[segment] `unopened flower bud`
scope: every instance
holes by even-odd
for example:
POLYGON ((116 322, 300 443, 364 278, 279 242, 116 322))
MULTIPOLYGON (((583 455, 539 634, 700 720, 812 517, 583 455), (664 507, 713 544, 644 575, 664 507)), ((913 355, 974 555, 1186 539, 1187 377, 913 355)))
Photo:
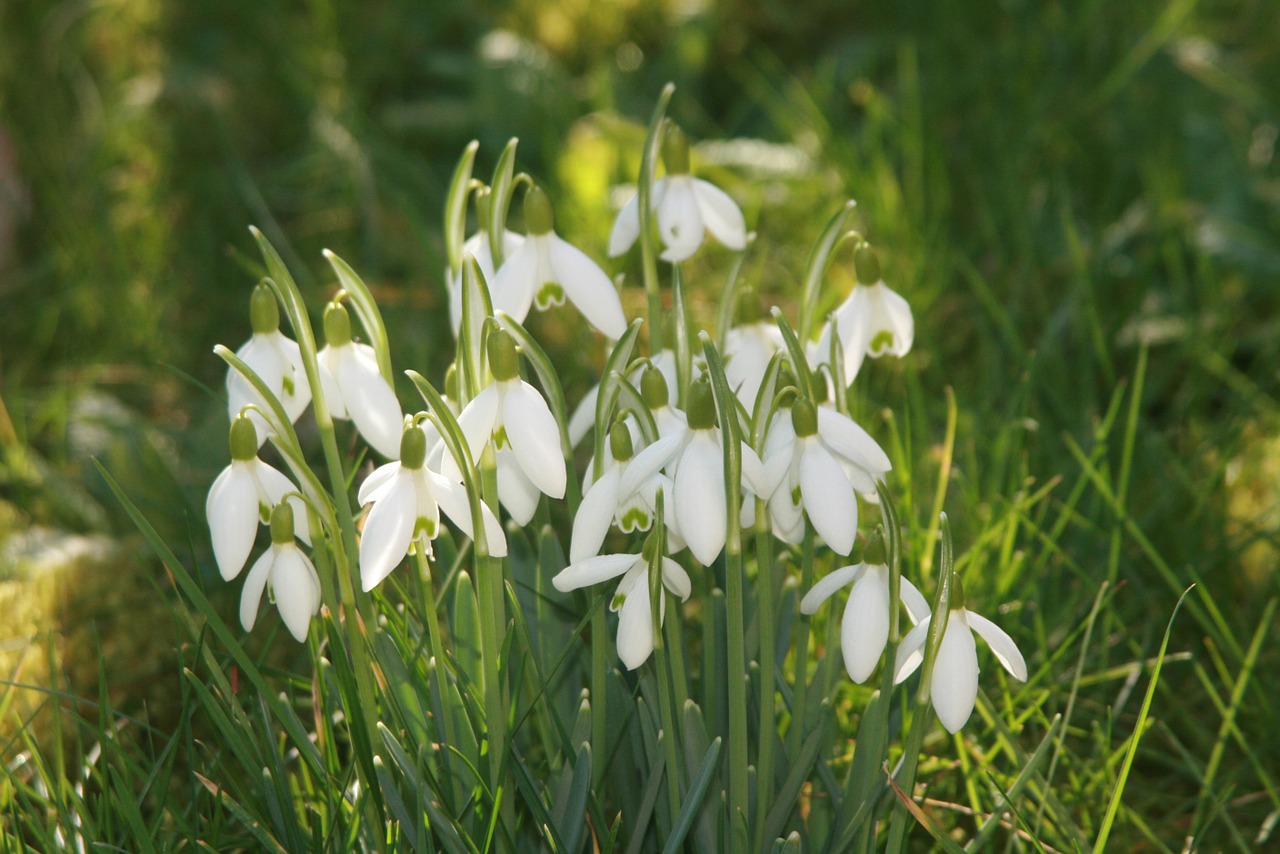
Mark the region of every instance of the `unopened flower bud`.
POLYGON ((688 140, 681 128, 673 122, 668 121, 664 132, 662 144, 662 155, 665 168, 668 175, 685 175, 690 173, 688 140))
POLYGON ((630 430, 625 423, 618 421, 610 428, 610 447, 615 460, 622 462, 630 460, 634 453, 630 430))
POLYGON ((330 347, 340 347, 350 343, 352 339, 351 325, 349 315, 344 306, 337 302, 330 302, 326 307, 323 319, 326 342, 330 347))
POLYGON ((881 280, 881 271, 877 253, 870 245, 864 243, 855 250, 854 259, 857 280, 859 284, 868 285, 875 284, 881 280))
POLYGON ((641 378, 641 392, 646 405, 652 410, 669 405, 670 400, 668 384, 661 370, 651 364, 645 368, 641 378))
POLYGON ((881 532, 877 529, 868 538, 863 551, 862 562, 873 566, 880 566, 887 565, 887 556, 886 545, 881 532))
POLYGON ((456 403, 459 399, 459 390, 457 364, 455 362, 450 364, 446 371, 444 380, 445 396, 448 400, 456 403))
POLYGON ((525 221, 528 234, 533 236, 546 234, 553 231, 554 222, 551 204, 545 191, 535 185, 528 190, 524 197, 524 209, 525 221))
POLYGON ((710 429, 716 425, 716 407, 713 393, 710 382, 703 377, 691 383, 687 413, 687 421, 689 429, 710 429))
POLYGON ((243 461, 255 459, 257 455, 257 450, 259 446, 256 429, 251 419, 242 413, 233 420, 230 429, 229 441, 232 459, 243 461))
POLYGON ((270 522, 271 539, 273 544, 280 545, 292 543, 294 539, 294 517, 292 508, 288 502, 280 502, 272 511, 270 522))
POLYGON ((407 469, 420 469, 424 464, 426 453, 426 439, 424 431, 416 425, 405 429, 402 435, 400 450, 400 459, 401 467, 407 469))
POLYGON ((489 335, 487 343, 490 369, 495 379, 500 382, 515 379, 519 375, 518 357, 515 340, 506 330, 497 329, 489 335))
POLYGON ((818 424, 817 413, 813 403, 806 398, 797 398, 792 407, 791 412, 792 422, 797 438, 804 438, 815 435, 818 431, 818 424))
POLYGON ((965 609, 967 601, 962 581, 958 573, 953 572, 948 606, 951 611, 965 609))
POLYGON ((277 331, 279 327, 279 308, 274 294, 269 286, 261 282, 254 287, 250 302, 250 313, 251 327, 254 334, 265 334, 277 331))

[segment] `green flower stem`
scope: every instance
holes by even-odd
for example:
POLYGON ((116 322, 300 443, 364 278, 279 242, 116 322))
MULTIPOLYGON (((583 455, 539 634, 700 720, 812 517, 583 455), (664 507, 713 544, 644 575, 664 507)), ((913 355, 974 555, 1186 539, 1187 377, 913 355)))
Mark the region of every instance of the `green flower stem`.
MULTIPOLYGON (((801 614, 798 618, 797 639, 794 648, 795 661, 794 668, 796 682, 793 690, 792 711, 792 720, 787 736, 787 752, 789 756, 798 756, 805 736, 807 711, 808 660, 811 626, 811 617, 801 614)), ((814 576, 814 558, 815 546, 812 526, 806 522, 802 548, 800 591, 806 591, 812 588, 814 576)))
MULTIPOLYGON (((759 658, 761 680, 757 754, 757 805, 772 804, 774 795, 773 762, 773 745, 777 732, 775 688, 776 613, 776 596, 772 544, 768 523, 769 516, 767 502, 757 497, 755 510, 757 523, 755 527, 759 637, 760 641, 759 658)), ((764 822, 768 809, 757 808, 755 828, 755 850, 763 850, 764 822)))
POLYGON ((650 328, 650 351, 655 355, 662 352, 664 345, 662 301, 658 279, 656 251, 651 227, 652 209, 652 190, 656 175, 656 168, 660 156, 666 110, 676 86, 669 82, 662 90, 649 125, 638 182, 638 213, 640 226, 639 237, 643 278, 647 296, 650 328))
POLYGON ((430 654, 436 661, 436 675, 441 682, 439 690, 443 700, 440 705, 442 734, 440 751, 441 766, 449 777, 453 794, 453 804, 455 808, 464 802, 465 794, 461 781, 463 769, 453 767, 453 756, 451 747, 460 743, 452 716, 452 704, 449 699, 448 678, 448 658, 440 629, 432 573, 424 550, 419 548, 415 550, 415 562, 422 590, 422 607, 427 624, 430 654))
POLYGON ((682 409, 687 408, 692 369, 690 347, 688 316, 684 291, 682 267, 677 263, 672 266, 673 319, 675 326, 675 356, 677 380, 677 406, 682 409))
MULTIPOLYGON (((503 779, 507 749, 507 698, 502 676, 501 654, 507 621, 504 596, 505 561, 494 557, 477 555, 477 591, 480 604, 481 647, 483 652, 485 717, 489 743, 490 784, 496 796, 499 789, 506 790, 510 788, 503 779)), ((495 443, 491 439, 481 455, 480 468, 483 498, 492 510, 498 507, 495 443)), ((504 797, 500 804, 500 821, 508 832, 508 838, 514 838, 515 824, 513 801, 504 797)))
POLYGON ((605 607, 595 607, 591 615, 591 727, 592 753, 600 759, 592 762, 592 789, 601 793, 608 761, 606 714, 607 702, 607 680, 609 647, 606 611, 605 607))
MULTIPOLYGON (((680 813, 681 799, 680 770, 675 725, 675 716, 673 712, 674 698, 671 691, 672 679, 670 661, 671 657, 660 630, 655 633, 655 656, 657 660, 659 688, 658 699, 662 729, 661 737, 665 756, 666 784, 670 813, 673 818, 680 813)), ((657 595, 667 597, 668 593, 660 581, 660 566, 661 554, 657 554, 658 568, 657 595)), ((660 607, 655 605, 653 609, 656 622, 660 607)), ((651 566, 651 576, 655 572, 651 566)))

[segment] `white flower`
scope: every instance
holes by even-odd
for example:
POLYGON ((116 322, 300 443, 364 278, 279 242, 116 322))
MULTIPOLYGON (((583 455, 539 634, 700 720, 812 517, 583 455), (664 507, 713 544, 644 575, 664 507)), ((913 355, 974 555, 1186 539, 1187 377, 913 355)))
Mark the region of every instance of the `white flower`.
MULTIPOLYGON (((632 436, 628 425, 619 422, 610 431, 610 451, 605 460, 613 460, 613 464, 604 466, 604 472, 586 491, 573 522, 569 559, 574 564, 598 554, 611 524, 615 524, 625 533, 650 530, 656 510, 656 496, 659 488, 669 497, 673 490, 671 479, 659 471, 654 471, 643 479, 627 478, 625 473, 632 459, 632 436), (625 479, 627 486, 626 493, 622 488, 625 479)), ((664 501, 664 521, 669 534, 676 523, 671 502, 664 501)))
MULTIPOLYGON (((275 297, 268 286, 261 283, 255 287, 251 300, 252 337, 236 351, 236 355, 256 373, 280 402, 289 420, 295 422, 311 401, 311 393, 298 345, 279 331, 279 312, 275 297)), ((228 369, 227 382, 229 417, 234 420, 246 405, 252 404, 266 409, 266 403, 246 379, 233 369, 228 369)), ((258 446, 266 439, 268 428, 267 420, 251 409, 251 416, 258 431, 258 446)))
MULTIPOLYGON (((677 385, 675 354, 669 349, 665 349, 645 365, 638 366, 627 375, 628 381, 634 384, 639 383, 642 395, 654 418, 660 437, 665 437, 685 424, 685 415, 673 406, 675 401, 672 391, 677 385)), ((577 447, 594 427, 600 384, 589 390, 570 417, 567 430, 573 447, 577 447)))
POLYGON ((281 504, 273 512, 271 522, 272 546, 257 559, 249 571, 241 596, 240 617, 245 630, 250 632, 255 624, 264 588, 270 587, 271 596, 291 634, 300 642, 305 642, 311 617, 318 612, 321 601, 321 585, 314 567, 310 560, 297 546, 293 539, 292 512, 288 504, 281 504))
MULTIPOLYGON (((842 619, 841 644, 846 669, 853 682, 862 683, 871 675, 880 659, 888 639, 890 624, 889 569, 882 563, 861 563, 835 569, 815 584, 800 602, 800 612, 810 616, 837 590, 852 583, 842 619)), ((900 577, 900 600, 906 607, 913 623, 927 619, 930 613, 929 605, 921 593, 904 577, 900 577)))
POLYGON ((252 550, 259 524, 269 521, 271 510, 283 500, 286 494, 296 493, 286 500, 292 507, 298 520, 296 533, 309 545, 311 541, 305 506, 297 495, 298 489, 285 475, 256 457, 258 441, 252 419, 238 415, 233 421, 230 432, 232 462, 216 478, 209 492, 206 503, 206 516, 209 524, 215 559, 224 579, 231 580, 239 574, 252 550))
MULTIPOLYGON (((620 613, 616 645, 619 657, 628 669, 635 669, 647 660, 654 648, 651 600, 648 581, 648 560, 643 554, 615 554, 592 557, 572 564, 556 575, 551 581, 558 591, 566 592, 617 577, 623 576, 610 603, 610 610, 620 613)), ((691 582, 686 572, 673 560, 664 556, 662 560, 662 581, 664 586, 684 602, 691 592, 691 582)), ((665 596, 659 604, 659 626, 665 618, 665 596)))
MULTIPOLYGON (((403 432, 400 461, 389 463, 375 470, 362 484, 358 496, 359 504, 372 503, 361 535, 359 561, 363 590, 370 591, 392 571, 412 548, 419 548, 431 555, 431 542, 439 533, 439 509, 443 511, 466 536, 474 536, 468 496, 464 487, 427 468, 424 464, 428 438, 422 428, 413 425, 403 432)), ((488 507, 481 505, 489 554, 499 557, 506 555, 506 540, 500 524, 488 507)))
MULTIPOLYGON (((473 235, 464 242, 461 248, 462 258, 470 255, 475 259, 483 276, 486 286, 494 281, 495 271, 490 243, 486 232, 482 231, 473 235)), ((451 327, 456 337, 460 327, 462 314, 462 271, 446 271, 446 280, 449 296, 449 306, 451 327)), ((525 242, 525 237, 509 230, 504 230, 503 239, 503 256, 508 257, 525 242)))
POLYGON ((389 459, 395 459, 398 453, 403 423, 403 417, 398 400, 390 384, 380 373, 375 352, 371 346, 351 341, 350 321, 345 308, 332 302, 325 311, 325 331, 327 343, 317 354, 321 383, 331 415, 339 419, 351 419, 362 436, 375 451, 389 459))
POLYGON ((766 320, 734 327, 727 333, 725 341, 725 372, 727 381, 749 412, 754 410, 760 387, 772 356, 785 347, 781 332, 775 323, 766 320))
MULTIPOLYGON (((619 487, 623 494, 632 494, 639 484, 664 467, 673 480, 671 500, 680 535, 687 543, 695 558, 704 565, 710 565, 723 549, 727 536, 727 497, 725 489, 723 438, 720 429, 714 426, 715 409, 709 384, 701 380, 692 384, 687 426, 656 442, 639 452, 628 467, 619 487)), ((748 444, 741 443, 741 475, 743 488, 755 495, 767 495, 763 464, 748 444)))
MULTIPOLYGON (((1028 676, 1025 661, 1010 636, 989 620, 963 607, 953 607, 950 612, 933 667, 930 685, 930 699, 939 719, 947 730, 954 733, 964 726, 971 714, 976 701, 979 670, 973 633, 977 633, 986 641, 1002 666, 1017 680, 1025 681, 1028 676)), ((902 683, 923 661, 930 619, 925 619, 916 625, 903 639, 898 649, 895 665, 895 684, 902 683)), ((957 597, 963 602, 963 592, 957 597)))
POLYGON ((765 444, 764 470, 770 513, 779 537, 790 543, 798 533, 803 534, 801 510, 806 513, 817 534, 838 554, 849 554, 857 532, 858 509, 856 493, 876 494, 876 483, 892 468, 888 457, 871 436, 851 419, 828 407, 815 407, 807 399, 799 399, 792 406, 789 419, 783 409, 776 415, 765 444))
MULTIPOLYGON (((746 246, 746 228, 742 212, 731 197, 714 185, 689 175, 687 140, 676 126, 669 126, 664 134, 663 153, 667 174, 654 182, 651 197, 665 251, 659 257, 673 264, 691 257, 699 247, 707 231, 728 248, 740 250, 746 246)), ((621 209, 611 232, 608 254, 612 258, 623 254, 634 244, 640 233, 638 193, 621 209)))
POLYGON ((618 294, 608 275, 585 254, 556 235, 553 230, 550 204, 542 190, 533 187, 525 196, 525 215, 528 233, 523 243, 508 255, 492 281, 491 294, 495 311, 502 311, 520 322, 524 321, 532 304, 536 304, 539 310, 564 303, 566 296, 592 325, 611 340, 618 340, 626 330, 626 321, 618 294))
POLYGON ((811 347, 809 355, 813 367, 830 361, 831 337, 834 331, 839 337, 844 358, 843 375, 845 385, 852 384, 866 355, 877 358, 887 353, 899 357, 904 356, 911 348, 914 336, 913 316, 908 302, 880 280, 879 264, 871 247, 863 246, 856 253, 858 282, 848 297, 835 311, 832 319, 823 327, 816 345, 811 347))

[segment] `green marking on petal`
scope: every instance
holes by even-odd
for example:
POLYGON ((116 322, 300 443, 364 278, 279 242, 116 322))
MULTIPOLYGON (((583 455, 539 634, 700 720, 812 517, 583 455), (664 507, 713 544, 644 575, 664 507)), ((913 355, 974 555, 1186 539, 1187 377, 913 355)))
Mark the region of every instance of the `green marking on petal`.
POLYGON ((619 522, 620 529, 625 533, 629 533, 636 530, 648 531, 652 523, 652 517, 646 512, 640 508, 631 508, 622 516, 619 522))
POLYGON ((895 338, 894 334, 888 330, 880 330, 873 338, 870 344, 870 351, 874 356, 890 350, 893 346, 895 338))
POLYGON ((566 297, 563 289, 559 283, 553 282, 549 282, 542 285, 535 296, 535 304, 539 310, 545 310, 554 305, 560 305, 564 304, 566 297))
POLYGON ((432 540, 438 535, 438 523, 427 517, 417 517, 415 524, 414 535, 415 541, 423 536, 427 540, 432 540))
POLYGON ((610 603, 610 610, 616 612, 621 608, 626 599, 626 595, 621 593, 616 593, 610 603))
POLYGON ((791 490, 791 501, 794 506, 801 506, 802 501, 801 490, 798 485, 791 490))
POLYGON ((497 448, 502 449, 508 446, 509 442, 504 424, 496 430, 493 437, 497 448))

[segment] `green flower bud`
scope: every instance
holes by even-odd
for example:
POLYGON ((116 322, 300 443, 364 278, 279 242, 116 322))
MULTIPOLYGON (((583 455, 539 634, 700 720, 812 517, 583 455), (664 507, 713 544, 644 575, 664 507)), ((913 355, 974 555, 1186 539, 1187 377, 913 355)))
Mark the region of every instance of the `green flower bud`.
POLYGON ((459 400, 459 391, 457 363, 455 362, 450 364, 446 371, 444 380, 445 396, 448 400, 455 402, 459 400))
POLYGON ((662 147, 662 158, 668 175, 685 175, 690 172, 689 155, 689 147, 687 137, 679 126, 668 120, 663 136, 662 147))
POLYGON ((687 413, 687 421, 689 429, 709 429, 715 426, 717 413, 712 388, 708 380, 705 376, 691 383, 687 413))
POLYGON ((670 398, 668 385, 665 378, 660 370, 652 365, 648 365, 641 376, 641 392, 645 403, 651 410, 660 408, 669 405, 670 398))
POLYGON ((507 381, 518 377, 519 373, 518 357, 515 340, 507 331, 499 329, 490 334, 487 343, 490 369, 496 381, 507 381))
POLYGON ((872 566, 882 566, 888 563, 886 545, 881 532, 877 529, 868 538, 863 551, 862 562, 872 566))
POLYGON ((793 427, 798 438, 804 438, 815 435, 818 431, 817 426, 818 422, 816 409, 813 403, 805 398, 797 398, 792 407, 791 414, 793 427))
POLYGON ((274 294, 269 286, 260 281, 255 287, 252 293, 250 303, 250 313, 251 327, 254 334, 267 334, 278 330, 280 317, 278 304, 274 294))
POLYGON ((426 454, 426 439, 424 431, 419 427, 413 426, 403 430, 400 451, 400 460, 402 468, 413 470, 422 468, 426 454))
POLYGON ((336 302, 330 302, 326 307, 323 319, 326 342, 330 347, 339 347, 350 343, 352 339, 351 325, 349 315, 344 306, 336 302))
POLYGON ((966 608, 966 596, 963 585, 959 574, 953 572, 949 600, 949 610, 954 611, 961 610, 966 608))
POLYGON ((232 459, 239 461, 246 461, 256 458, 259 445, 255 426, 250 418, 244 415, 239 415, 233 420, 230 428, 229 441, 232 459))
POLYGON ((273 544, 280 545, 292 543, 294 539, 294 521, 293 510, 288 502, 283 501, 272 510, 270 522, 271 539, 273 544))
POLYGON ((614 423, 610 430, 610 446, 615 460, 623 462, 631 459, 634 453, 632 440, 630 431, 624 422, 620 421, 614 423))
POLYGON ((487 187, 475 194, 476 215, 481 229, 486 228, 491 208, 491 192, 487 187))
POLYGON ((859 284, 871 285, 881 281, 881 271, 877 253, 869 244, 861 244, 854 253, 854 260, 857 280, 859 284))
POLYGON ((528 190, 524 197, 524 211, 527 233, 532 236, 542 235, 552 231, 554 222, 551 204, 545 191, 535 185, 528 190))

